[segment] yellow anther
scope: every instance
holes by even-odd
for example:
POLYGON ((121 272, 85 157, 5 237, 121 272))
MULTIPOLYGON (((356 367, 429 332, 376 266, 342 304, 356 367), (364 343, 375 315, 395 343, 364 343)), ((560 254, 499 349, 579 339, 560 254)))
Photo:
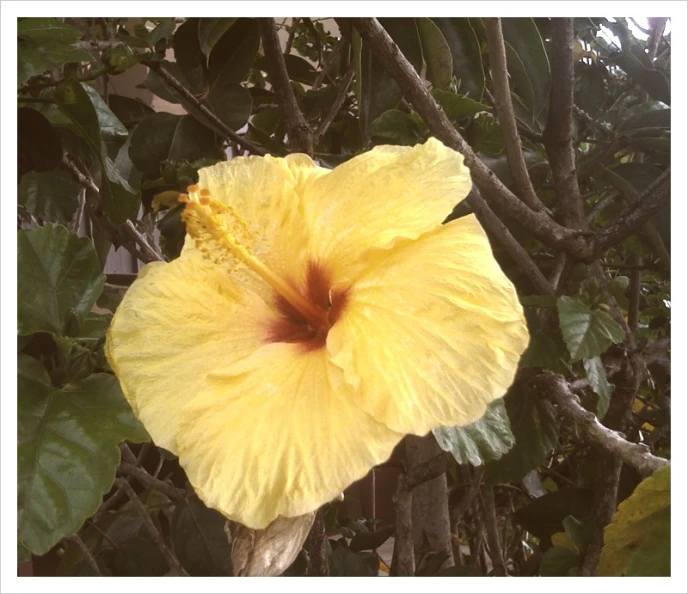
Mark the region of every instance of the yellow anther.
POLYGON ((199 201, 202 205, 206 206, 210 204, 210 200, 209 196, 203 195, 201 193, 201 198, 200 196, 199 201))
POLYGON ((182 193, 183 194, 179 194, 178 199, 179 202, 184 203, 188 203, 190 199, 188 194, 182 193))
POLYGON ((207 188, 204 188, 200 190, 200 196, 203 197, 210 197, 211 193, 207 188))
POLYGON ((197 185, 192 185, 187 188, 189 194, 197 193, 199 190, 199 186, 197 185))

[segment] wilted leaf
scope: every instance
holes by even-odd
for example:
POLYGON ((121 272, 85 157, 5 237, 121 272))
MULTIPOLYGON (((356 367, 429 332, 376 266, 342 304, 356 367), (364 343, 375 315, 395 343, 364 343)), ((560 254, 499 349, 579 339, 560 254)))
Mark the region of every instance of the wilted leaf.
POLYGON ((18 333, 24 335, 40 332, 63 333, 69 312, 83 317, 90 311, 101 291, 105 280, 105 275, 101 274, 99 261, 92 244, 87 238, 82 238, 63 227, 49 224, 35 229, 23 230, 18 233, 18 333))
POLYGON ((621 342, 625 335, 620 325, 608 314, 599 310, 593 311, 584 303, 573 297, 563 296, 558 299, 557 307, 559 315, 559 320, 564 340, 574 361, 596 357, 605 351, 611 344, 621 342))
POLYGON ((445 451, 451 452, 459 464, 465 464, 469 463, 475 466, 479 466, 490 460, 497 460, 514 446, 514 439, 503 399, 498 399, 490 404, 482 418, 472 424, 461 427, 441 427, 433 429, 433 433, 440 447, 445 451))
POLYGON ((55 170, 43 173, 30 172, 23 175, 18 189, 18 204, 22 205, 31 214, 46 222, 67 223, 73 218, 78 206, 78 196, 81 186, 72 180, 69 174, 61 170, 55 170))
POLYGON ((42 555, 63 538, 77 531, 88 517, 92 516, 101 504, 103 495, 111 488, 120 458, 118 443, 123 440, 146 441, 148 436, 125 400, 115 376, 107 374, 95 374, 78 383, 70 383, 60 389, 53 387, 47 372, 40 362, 27 355, 20 355, 18 365, 18 522, 19 540, 35 554, 42 555))
POLYGON ((612 522, 604 529, 604 544, 598 568, 598 576, 671 576, 671 468, 668 464, 640 483, 631 496, 620 504, 612 522))

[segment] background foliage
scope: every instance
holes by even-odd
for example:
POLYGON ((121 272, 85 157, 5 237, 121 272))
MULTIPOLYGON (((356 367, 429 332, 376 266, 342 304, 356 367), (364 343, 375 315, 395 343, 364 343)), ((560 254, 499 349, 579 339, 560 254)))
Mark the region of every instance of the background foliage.
POLYGON ((497 181, 474 175, 477 191, 451 213, 454 218, 475 211, 488 231, 498 260, 519 290, 533 337, 514 387, 473 426, 436 428, 425 459, 404 455, 403 446, 394 458, 403 469, 397 495, 397 526, 382 526, 373 518, 347 517, 342 506, 326 505, 308 541, 286 574, 375 575, 379 573, 430 575, 666 575, 669 570, 669 472, 662 459, 670 459, 670 235, 669 216, 671 36, 665 19, 649 19, 647 31, 627 19, 575 18, 570 29, 547 18, 504 19, 495 38, 495 18, 378 19, 434 101, 424 105, 423 94, 395 71, 357 19, 292 19, 281 26, 286 44, 276 59, 265 40, 265 18, 95 19, 24 18, 18 21, 18 408, 18 553, 36 572, 63 575, 232 575, 231 550, 223 517, 195 498, 175 457, 153 445, 129 408, 103 354, 104 334, 126 286, 103 272, 109 248, 128 250, 142 262, 178 257, 185 236, 175 196, 197 181, 197 169, 242 153, 284 155, 295 150, 311 151, 323 166, 334 166, 378 144, 414 145, 429 137, 460 138, 497 181), (447 520, 438 528, 414 516, 412 558, 405 558, 403 495, 412 492, 415 507, 424 502, 423 483, 439 480, 440 493, 425 504, 442 507, 447 520), (111 92, 112 77, 143 65, 149 70, 142 87, 185 110, 185 115, 155 111, 145 102, 111 92), (512 107, 505 112, 497 49, 502 46, 512 107), (376 552, 396 531, 396 552, 390 568, 376 552), (537 218, 512 206, 516 195, 525 202, 530 182, 537 218), (633 455, 625 455, 604 427, 621 432, 633 455), (574 64, 570 77, 554 66, 562 53, 574 64), (582 238, 597 249, 584 255, 569 246, 582 238), (576 155, 570 171, 559 160, 568 148, 576 155), (518 160, 524 164, 529 182, 518 177, 518 160), (288 88, 278 82, 281 66, 286 69, 288 88), (564 128, 563 145, 556 145, 555 130, 564 128), (556 98, 568 89, 574 104, 556 98), (439 129, 433 109, 447 117, 439 129), (577 218, 569 216, 573 202, 581 206, 577 218))

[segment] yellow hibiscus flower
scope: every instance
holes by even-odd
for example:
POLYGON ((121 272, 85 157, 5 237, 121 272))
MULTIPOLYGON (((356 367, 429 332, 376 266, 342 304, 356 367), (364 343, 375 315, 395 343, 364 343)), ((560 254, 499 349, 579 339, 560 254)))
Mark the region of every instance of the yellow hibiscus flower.
POLYGON ((516 292, 495 261, 485 234, 473 215, 441 225, 452 208, 469 193, 471 181, 461 155, 432 139, 415 147, 380 146, 331 170, 318 167, 306 155, 237 158, 199 171, 199 185, 190 188, 184 215, 188 236, 181 256, 172 262, 148 264, 127 293, 113 319, 106 346, 107 357, 129 402, 157 444, 177 454, 194 488, 207 505, 252 528, 263 528, 279 516, 291 517, 314 511, 387 458, 405 434, 423 435, 440 425, 464 425, 479 419, 490 401, 505 395, 529 338, 516 292))

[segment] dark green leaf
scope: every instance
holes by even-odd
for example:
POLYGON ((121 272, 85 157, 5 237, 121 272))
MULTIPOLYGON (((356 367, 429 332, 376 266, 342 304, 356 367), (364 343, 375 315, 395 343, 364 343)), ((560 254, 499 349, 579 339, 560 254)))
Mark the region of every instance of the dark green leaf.
POLYGON ((171 519, 170 530, 175 552, 186 571, 193 576, 232 576, 231 559, 231 547, 229 543, 227 534, 224 530, 226 519, 222 514, 205 506, 195 495, 190 495, 187 500, 177 506, 171 519))
POLYGON ((40 362, 26 355, 20 355, 18 365, 18 524, 19 540, 35 554, 42 555, 63 538, 76 532, 87 518, 93 515, 100 505, 104 494, 111 488, 120 458, 118 443, 123 440, 146 441, 148 437, 142 425, 137 421, 125 400, 115 377, 107 374, 95 374, 80 382, 58 389, 52 386, 47 372, 40 362))
POLYGON ((596 357, 605 351, 611 344, 621 342, 625 335, 620 325, 608 314, 599 310, 593 311, 584 303, 573 297, 563 296, 558 299, 557 306, 562 335, 572 357, 574 361, 596 357))
POLYGON ((490 107, 474 100, 467 96, 451 92, 438 89, 434 89, 431 94, 443 108, 448 118, 453 121, 465 117, 470 117, 482 111, 490 111, 490 107))
POLYGON ((237 20, 237 18, 198 18, 198 35, 201 52, 208 58, 213 48, 222 37, 237 20))
POLYGON ((212 84, 216 79, 220 78, 228 83, 239 83, 243 82, 254 64, 260 45, 260 36, 255 19, 238 19, 213 47, 208 60, 208 80, 212 84))
POLYGON ((608 409, 614 385, 608 382, 605 368, 600 357, 598 356, 588 359, 584 359, 584 366, 587 378, 590 383, 593 390, 598 395, 597 408, 597 416, 601 419, 604 417, 608 409))
POLYGON ((508 415, 502 399, 498 399, 490 404, 482 418, 471 424, 461 427, 441 427, 433 429, 433 433, 439 445, 442 449, 451 453, 459 464, 471 464, 475 466, 481 465, 490 460, 497 460, 514 446, 514 437, 512 433, 508 415))
POLYGON ((590 514, 593 502, 593 490, 576 487, 565 487, 535 499, 515 512, 514 516, 518 523, 529 532, 539 538, 546 539, 555 533, 564 531, 563 521, 568 517, 585 518, 590 514))
MULTIPOLYGON (((549 99, 550 81, 550 67, 548 58, 541 35, 533 19, 529 18, 509 18, 502 20, 502 27, 505 44, 509 45, 518 57, 525 70, 532 92, 532 104, 526 104, 534 119, 539 119, 546 111, 549 99)), ((509 72, 513 75, 509 64, 509 72)))
POLYGON ((543 463, 556 444, 559 433, 556 415, 553 405, 539 394, 527 391, 524 387, 512 387, 504 398, 504 402, 515 441, 515 445, 499 459, 491 461, 486 465, 486 477, 492 482, 507 482, 520 480, 529 472, 543 463))
POLYGON ((379 139, 389 144, 413 146, 418 143, 421 139, 420 129, 417 123, 408 115, 398 110, 394 109, 385 112, 370 125, 370 136, 376 139, 379 139))
POLYGON ((248 121, 251 114, 252 102, 251 95, 248 90, 238 84, 229 81, 220 76, 214 82, 211 87, 207 102, 216 115, 228 126, 235 130, 241 129, 248 121))
POLYGON ((73 218, 78 206, 78 196, 81 186, 72 180, 71 176, 61 169, 42 173, 31 172, 23 175, 18 190, 18 203, 24 207, 31 214, 46 222, 67 223, 73 218))
POLYGON ((649 136, 648 132, 653 130, 658 131, 669 130, 671 126, 671 109, 653 109, 635 114, 622 121, 616 130, 632 136, 649 136))
POLYGON ((94 88, 82 82, 82 86, 88 94, 92 104, 96 111, 100 130, 101 137, 105 140, 109 140, 126 138, 128 134, 127 129, 112 111, 108 105, 94 88))
POLYGON ((652 475, 640 483, 632 495, 620 504, 611 524, 605 528, 604 539, 605 544, 601 554, 598 569, 598 576, 671 576, 671 469, 669 465, 658 470, 652 475))
POLYGON ((92 62, 92 57, 88 52, 72 46, 81 36, 81 32, 77 29, 54 18, 26 18, 19 21, 17 25, 18 41, 18 86, 22 85, 31 78, 49 70, 60 68, 69 62, 92 62))
POLYGON ((671 104, 670 82, 667 74, 660 70, 646 67, 636 56, 629 53, 615 55, 610 58, 610 62, 616 64, 620 67, 639 85, 654 99, 669 105, 671 104))
POLYGON ((361 553, 357 553, 344 546, 340 546, 333 551, 329 558, 330 574, 333 577, 351 577, 355 576, 372 577, 378 575, 379 562, 377 556, 373 554, 361 553))
POLYGON ((135 510, 118 514, 106 529, 105 533, 107 537, 103 540, 104 547, 108 553, 111 553, 111 565, 114 576, 163 576, 169 571, 169 567, 159 547, 153 542, 141 516, 135 510), (110 552, 110 546, 115 550, 110 552))
POLYGON ((196 93, 200 92, 204 89, 205 85, 206 58, 200 48, 198 33, 199 27, 197 18, 190 18, 178 27, 174 34, 173 41, 174 54, 176 63, 179 67, 184 76, 185 81, 190 85, 191 91, 196 93))
POLYGON ((433 21, 428 18, 416 18, 416 24, 423 52, 423 57, 427 67, 427 77, 435 89, 447 89, 450 85, 453 74, 453 66, 451 50, 441 31, 433 21))
POLYGON ((148 115, 154 113, 153 109, 139 100, 129 97, 111 94, 109 97, 109 107, 121 123, 127 128, 132 128, 148 115))
POLYGON ((547 550, 543 555, 540 566, 540 575, 544 577, 569 577, 577 575, 577 570, 581 560, 579 553, 569 548, 558 546, 554 546, 547 550))
POLYGON ((81 326, 79 334, 79 338, 98 339, 104 338, 108 329, 112 319, 112 314, 101 314, 90 312, 85 318, 81 326))
POLYGON ((362 531, 355 534, 350 543, 349 547, 351 551, 358 552, 368 550, 374 550, 382 546, 395 532, 395 527, 389 527, 383 529, 371 532, 362 531))
POLYGON ((135 215, 139 203, 139 199, 127 182, 120 175, 105 151, 101 135, 99 115, 91 99, 90 95, 79 82, 74 79, 64 79, 56 88, 54 98, 62 112, 73 122, 79 134, 87 143, 91 150, 101 163, 102 172, 100 186, 100 194, 106 214, 112 223, 119 225, 135 215))
MULTIPOLYGON (((174 90, 170 89, 166 82, 153 70, 149 70, 148 74, 144 82, 140 86, 149 90, 162 99, 170 103, 177 104, 182 102, 181 98, 174 90)), ((185 80, 182 72, 178 64, 174 62, 162 61, 161 64, 173 77, 181 82, 185 80)))
POLYGON ((38 111, 31 108, 21 107, 17 111, 18 163, 20 176, 31 170, 42 172, 49 171, 58 167, 62 159, 63 150, 61 140, 46 117, 38 111))
POLYGON ((61 335, 64 331, 68 313, 71 310, 84 317, 92 308, 103 287, 105 276, 101 274, 99 261, 90 241, 68 231, 65 227, 49 225, 33 229, 18 232, 18 334, 26 335, 36 332, 50 332, 61 335))
POLYGON ((133 132, 129 154, 134 164, 140 171, 155 176, 159 176, 161 162, 165 160, 176 161, 187 160, 191 161, 207 157, 217 156, 218 148, 215 134, 191 116, 187 115, 183 116, 160 112, 146 117, 133 132))
MULTIPOLYGON (((318 73, 314 68, 312 64, 303 58, 290 54, 284 56, 285 62, 290 80, 309 85, 313 84, 318 73)), ((269 74, 271 73, 271 64, 268 58, 264 56, 259 58, 255 62, 255 67, 269 74)))
POLYGON ((497 156, 504 152, 504 143, 501 128, 496 119, 491 114, 481 113, 472 120, 467 131, 467 137, 468 141, 476 152, 484 153, 489 156, 497 156))
MULTIPOLYGON (((361 46, 354 45, 357 69, 356 73, 360 120, 364 136, 368 138, 370 124, 387 110, 396 108, 401 100, 403 93, 397 84, 387 72, 383 66, 373 54, 367 44, 363 42, 361 46)), ((382 18, 378 20, 398 46, 404 55, 419 72, 422 66, 422 50, 415 21, 407 18, 382 18)))
POLYGON ((534 91, 525 66, 515 49, 509 44, 505 42, 505 50, 507 61, 507 66, 510 78, 510 85, 513 101, 514 112, 517 120, 521 120, 530 130, 534 128, 535 119, 533 115, 534 91))
POLYGON ((441 31, 451 51, 453 75, 459 82, 459 91, 477 101, 482 100, 485 83, 485 77, 482 64, 483 63, 479 40, 469 18, 432 18, 433 21, 441 31))
POLYGON ((575 86, 575 103, 588 114, 594 117, 598 115, 605 106, 607 99, 607 92, 604 79, 603 70, 596 66, 588 66, 579 63, 580 74, 576 77, 575 86))

